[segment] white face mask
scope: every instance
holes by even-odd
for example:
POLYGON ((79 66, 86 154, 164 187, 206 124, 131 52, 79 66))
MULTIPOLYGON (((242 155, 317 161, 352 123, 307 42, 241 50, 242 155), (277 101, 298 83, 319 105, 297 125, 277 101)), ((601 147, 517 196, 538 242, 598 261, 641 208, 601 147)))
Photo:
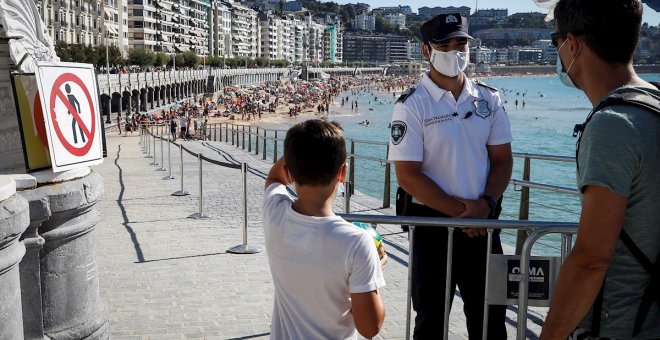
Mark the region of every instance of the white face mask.
POLYGON ((431 51, 430 62, 437 71, 442 74, 449 77, 455 77, 465 70, 469 61, 469 53, 467 52, 454 51, 442 52, 429 47, 431 51))

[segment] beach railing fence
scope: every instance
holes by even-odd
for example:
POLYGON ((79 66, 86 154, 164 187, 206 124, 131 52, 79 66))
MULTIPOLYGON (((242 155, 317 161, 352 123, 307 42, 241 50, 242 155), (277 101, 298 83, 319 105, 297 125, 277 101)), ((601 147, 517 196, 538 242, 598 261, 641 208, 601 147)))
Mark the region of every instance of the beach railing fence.
MULTIPOLYGON (((396 180, 392 181, 392 177, 395 172, 387 158, 389 143, 380 141, 374 141, 355 139, 347 139, 348 185, 349 191, 345 191, 346 200, 350 201, 350 195, 354 195, 356 190, 362 192, 375 188, 383 188, 378 190, 382 196, 382 203, 381 208, 389 208, 396 192, 396 180)), ((224 130, 224 142, 245 150, 249 153, 260 154, 262 160, 272 160, 273 164, 282 155, 283 141, 287 130, 275 129, 270 129, 258 126, 251 126, 234 122, 211 123, 205 132, 203 138, 210 141, 221 142, 224 130)), ((520 197, 510 197, 519 200, 517 219, 522 220, 529 220, 530 210, 533 205, 547 209, 563 210, 561 208, 535 202, 530 197, 530 189, 573 195, 579 195, 578 191, 574 188, 531 181, 531 160, 570 163, 575 163, 575 157, 526 153, 513 153, 513 157, 522 160, 522 178, 512 178, 510 182, 514 190, 520 192, 520 197)), ((527 232, 520 229, 515 236, 516 240, 516 253, 520 254, 527 232)), ((147 152, 151 155, 151 146, 147 144, 147 152)), ((155 159, 153 164, 159 164, 155 159)), ((349 209, 351 204, 345 204, 349 209)), ((351 211, 345 210, 346 214, 351 211)))

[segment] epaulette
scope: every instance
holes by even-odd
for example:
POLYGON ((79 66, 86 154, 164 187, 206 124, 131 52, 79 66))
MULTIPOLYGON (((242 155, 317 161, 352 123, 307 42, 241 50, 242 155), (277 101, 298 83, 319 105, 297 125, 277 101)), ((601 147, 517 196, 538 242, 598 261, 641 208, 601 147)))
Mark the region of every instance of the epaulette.
POLYGON ((402 93, 398 99, 397 98, 396 103, 404 103, 407 98, 408 97, 415 91, 416 87, 417 86, 412 86, 402 93))
POLYGON ((497 93, 498 89, 487 84, 479 80, 475 80, 475 83, 480 86, 485 87, 497 93))

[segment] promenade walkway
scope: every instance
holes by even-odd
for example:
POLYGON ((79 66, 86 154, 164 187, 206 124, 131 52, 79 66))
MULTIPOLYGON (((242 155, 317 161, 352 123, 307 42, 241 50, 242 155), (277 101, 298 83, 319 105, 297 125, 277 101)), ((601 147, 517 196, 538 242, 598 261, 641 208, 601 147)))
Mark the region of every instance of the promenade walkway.
MULTIPOLYGON (((174 180, 165 180, 166 171, 157 171, 160 166, 150 165, 154 160, 142 152, 138 134, 117 136, 116 131, 108 130, 107 134, 108 156, 103 164, 93 168, 103 176, 105 184, 105 199, 100 205, 102 217, 96 229, 99 245, 98 257, 101 295, 108 305, 113 339, 268 339, 273 296, 272 281, 265 252, 249 255, 236 255, 225 252, 231 247, 242 243, 242 204, 240 192, 240 171, 205 163, 203 168, 204 188, 204 211, 212 218, 204 220, 186 218, 198 210, 198 161, 184 152, 185 187, 192 195, 181 197, 170 196, 179 189, 179 148, 172 148, 172 161, 174 180)), ((386 322, 377 339, 404 339, 407 277, 407 236, 396 226, 380 225, 379 230, 384 238, 390 260, 385 269, 387 286, 382 292, 387 310, 386 322)), ((248 175, 248 197, 249 245, 264 245, 260 207, 265 176, 271 164, 242 150, 220 142, 198 142, 183 142, 187 148, 223 162, 247 162, 252 170, 248 175)), ((461 301, 457 296, 453 306, 450 324, 450 339, 467 339, 461 301)), ((352 212, 393 214, 391 210, 376 210, 379 200, 357 195, 351 201, 352 212)), ((515 336, 515 307, 507 313, 510 337, 515 336)), ((534 322, 536 313, 532 313, 529 326, 537 334, 539 327, 534 322)), ((336 201, 336 212, 343 212, 341 198, 336 201)), ((157 143, 157 156, 160 163, 160 143, 157 143)), ((167 163, 167 148, 165 144, 165 159, 167 163)))

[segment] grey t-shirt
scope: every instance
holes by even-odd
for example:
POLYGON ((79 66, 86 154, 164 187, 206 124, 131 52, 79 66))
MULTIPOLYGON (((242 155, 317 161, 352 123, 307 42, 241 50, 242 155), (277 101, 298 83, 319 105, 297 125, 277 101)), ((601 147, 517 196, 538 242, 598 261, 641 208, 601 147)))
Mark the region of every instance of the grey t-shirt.
MULTIPOLYGON (((584 192, 585 186, 593 185, 606 187, 612 191, 628 198, 623 227, 635 243, 652 263, 656 261, 660 248, 660 117, 647 110, 629 105, 618 105, 608 107, 594 115, 584 131, 579 149, 578 160, 579 165, 577 182, 579 190, 584 192)), ((643 293, 648 284, 649 276, 623 243, 619 239, 606 277, 601 318, 601 337, 630 339, 643 293)), ((660 309, 655 301, 651 307, 641 332, 636 338, 643 339, 660 337, 660 309)), ((590 330, 592 312, 580 323, 583 328, 590 330)), ((660 96, 660 91, 648 91, 660 96)))

